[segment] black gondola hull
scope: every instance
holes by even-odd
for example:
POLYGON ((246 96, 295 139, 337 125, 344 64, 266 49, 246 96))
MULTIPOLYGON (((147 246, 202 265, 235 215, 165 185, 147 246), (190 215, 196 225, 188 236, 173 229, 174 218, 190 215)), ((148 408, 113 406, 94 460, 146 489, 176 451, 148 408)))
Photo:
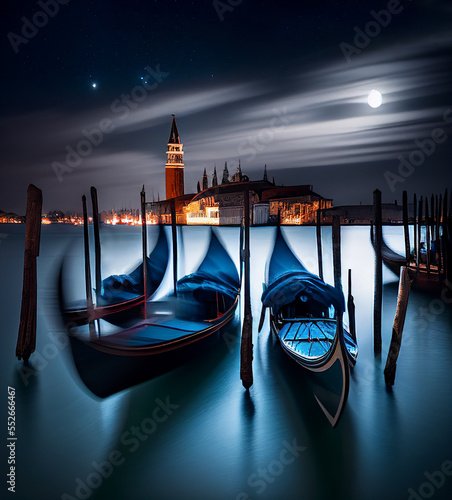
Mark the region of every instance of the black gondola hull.
MULTIPOLYGON (((342 291, 327 284, 317 276, 309 272, 291 250, 278 227, 272 255, 268 266, 266 283, 262 298, 263 307, 269 308, 271 329, 277 336, 283 352, 306 372, 311 373, 318 379, 320 390, 314 391, 315 398, 332 426, 336 425, 341 415, 348 397, 350 378, 350 366, 354 366, 358 352, 356 343, 347 333, 347 344, 345 339, 342 318, 345 306, 342 291), (335 318, 329 318, 331 306, 335 311, 335 318)), ((261 315, 260 327, 264 321, 261 315)))
POLYGON ((348 396, 350 381, 350 368, 354 366, 356 362, 356 356, 351 355, 345 345, 343 338, 343 333, 339 332, 336 334, 331 348, 324 356, 314 359, 303 356, 287 346, 280 336, 280 331, 277 325, 275 318, 271 316, 271 330, 276 335, 279 344, 283 352, 306 374, 310 373, 314 397, 332 426, 336 426, 341 416, 347 400, 348 396))
POLYGON ((237 299, 232 308, 228 311, 218 320, 209 325, 203 330, 184 339, 150 348, 136 349, 122 349, 114 348, 101 340, 102 338, 95 341, 86 341, 74 335, 69 336, 74 364, 80 378, 87 389, 100 398, 104 398, 168 372, 184 364, 193 358, 207 352, 209 348, 215 346, 219 331, 233 319, 238 299, 237 299))

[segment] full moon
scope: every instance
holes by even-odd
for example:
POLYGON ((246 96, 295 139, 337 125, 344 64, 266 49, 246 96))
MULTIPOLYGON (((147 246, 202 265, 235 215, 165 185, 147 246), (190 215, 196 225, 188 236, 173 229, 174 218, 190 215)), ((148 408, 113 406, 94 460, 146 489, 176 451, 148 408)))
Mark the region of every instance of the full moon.
POLYGON ((369 105, 373 108, 378 108, 382 103, 382 97, 381 93, 377 90, 371 90, 369 94, 368 93, 368 98, 367 100, 369 105))

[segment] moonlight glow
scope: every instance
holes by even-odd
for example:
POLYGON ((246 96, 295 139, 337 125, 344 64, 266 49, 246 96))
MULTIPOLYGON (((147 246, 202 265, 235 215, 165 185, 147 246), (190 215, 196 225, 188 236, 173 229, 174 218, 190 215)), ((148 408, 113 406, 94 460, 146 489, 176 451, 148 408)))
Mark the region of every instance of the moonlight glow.
POLYGON ((377 90, 371 90, 368 96, 368 104, 373 108, 378 108, 382 103, 382 97, 381 93, 377 90))

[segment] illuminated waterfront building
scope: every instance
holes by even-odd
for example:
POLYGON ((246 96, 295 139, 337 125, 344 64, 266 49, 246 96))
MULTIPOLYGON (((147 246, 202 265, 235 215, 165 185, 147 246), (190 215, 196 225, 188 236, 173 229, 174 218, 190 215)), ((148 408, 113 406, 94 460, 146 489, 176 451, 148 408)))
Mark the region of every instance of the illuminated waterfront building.
POLYGON ((167 151, 168 158, 165 168, 167 200, 147 202, 147 223, 171 223, 171 205, 175 204, 177 224, 237 225, 242 223, 244 212, 244 187, 249 188, 251 223, 257 225, 277 222, 278 213, 282 224, 303 224, 315 222, 317 210, 331 207, 331 200, 326 199, 312 191, 312 186, 304 185, 284 187, 268 181, 266 164, 262 180, 250 181, 248 176, 243 174, 239 160, 236 172, 230 177, 226 161, 221 182, 219 185, 215 166, 212 178, 212 184, 209 188, 208 181, 209 177, 205 167, 202 176, 198 183, 197 194, 184 194, 184 170, 182 146, 174 114, 173 117, 167 151))

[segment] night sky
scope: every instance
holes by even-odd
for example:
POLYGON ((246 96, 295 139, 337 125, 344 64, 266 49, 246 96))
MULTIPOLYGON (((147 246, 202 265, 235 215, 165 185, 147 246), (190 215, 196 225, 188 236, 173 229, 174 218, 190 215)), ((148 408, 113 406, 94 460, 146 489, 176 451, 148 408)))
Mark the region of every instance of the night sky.
POLYGON ((419 195, 441 192, 451 187, 452 117, 451 81, 452 5, 447 1, 331 1, 315 2, 230 0, 220 1, 132 1, 45 0, 9 2, 2 9, 2 73, 0 210, 24 214, 27 184, 33 183, 43 190, 44 210, 81 210, 81 197, 93 185, 98 188, 100 209, 137 208, 141 186, 145 184, 148 199, 165 198, 164 169, 172 112, 176 117, 185 153, 185 192, 194 192, 205 167, 211 179, 215 163, 220 177, 226 160, 232 176, 241 160, 242 171, 253 180, 262 178, 265 163, 278 184, 314 184, 314 190, 337 204, 371 202, 374 188, 382 190, 384 202, 401 200, 402 189, 419 195), (374 109, 367 104, 367 95, 375 88, 383 95, 383 105, 374 109))

